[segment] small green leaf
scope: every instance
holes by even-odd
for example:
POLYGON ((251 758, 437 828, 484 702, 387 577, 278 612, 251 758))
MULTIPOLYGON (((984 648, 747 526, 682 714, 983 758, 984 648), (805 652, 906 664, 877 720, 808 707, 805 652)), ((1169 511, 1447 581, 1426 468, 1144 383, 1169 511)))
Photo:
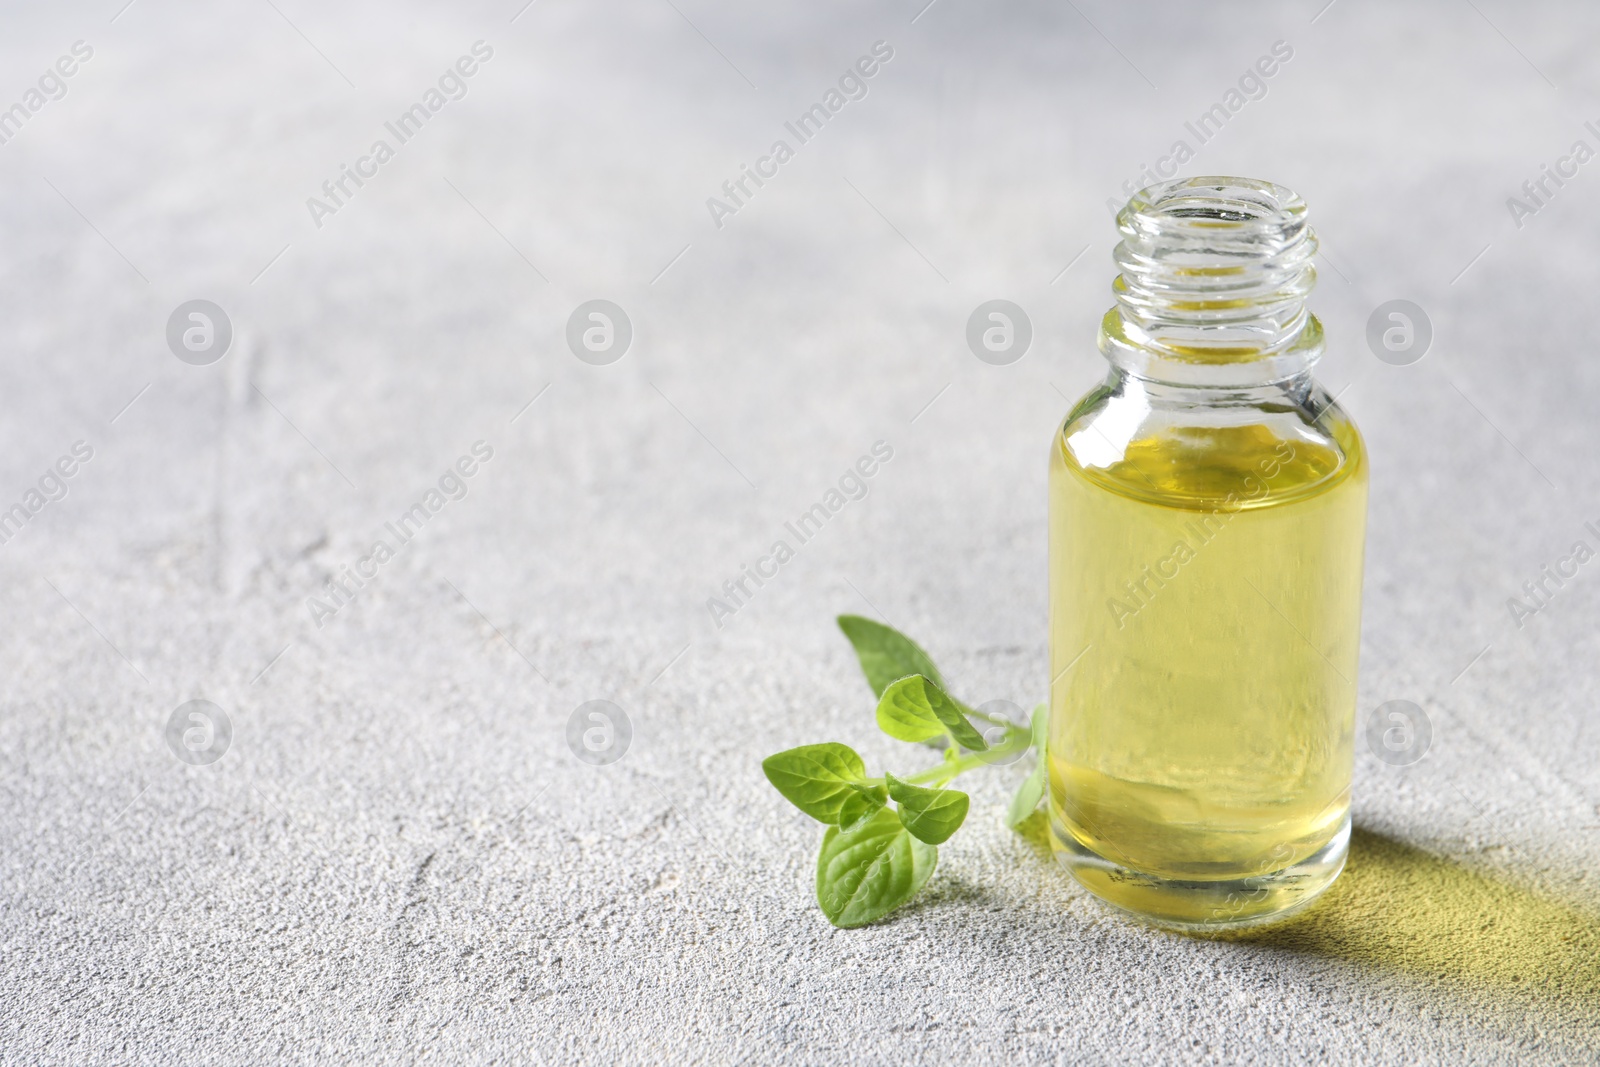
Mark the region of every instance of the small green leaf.
POLYGON ((1008 825, 1015 828, 1028 818, 1036 809, 1045 792, 1047 770, 1045 762, 1041 759, 1019 788, 1012 800, 1008 811, 1007 820, 1008 825))
POLYGON ((904 782, 887 774, 888 794, 898 804, 900 821, 913 836, 926 843, 935 845, 943 843, 961 826, 967 814, 970 801, 968 795, 957 790, 925 788, 904 782))
POLYGON ((837 743, 825 743, 798 747, 768 757, 761 765, 768 779, 781 794, 803 812, 825 823, 836 823, 844 800, 855 792, 851 785, 866 778, 865 766, 859 755, 847 746, 837 743))
POLYGON ((868 785, 854 783, 851 794, 845 797, 841 804, 838 817, 838 825, 845 831, 854 830, 886 805, 888 799, 886 787, 882 784, 868 785))
POLYGON ((854 615, 842 615, 837 618, 838 625, 854 647, 866 678, 875 696, 879 698, 891 683, 909 675, 924 675, 942 686, 942 678, 926 652, 910 639, 892 628, 863 617, 854 615))
POLYGON ((1036 809, 1046 790, 1048 772, 1047 753, 1046 749, 1048 726, 1046 705, 1041 704, 1033 710, 1031 725, 1031 735, 1036 757, 1036 763, 1032 771, 1019 788, 1011 802, 1007 817, 1008 825, 1015 828, 1028 818, 1036 809))
POLYGON ((945 728, 926 696, 924 676, 914 675, 894 681, 882 694, 876 712, 877 723, 884 733, 901 740, 915 742, 945 736, 945 728))
POLYGON ((923 676, 911 676, 896 681, 885 690, 878 705, 877 720, 880 728, 891 736, 908 741, 922 741, 947 731, 961 746, 979 752, 988 748, 987 743, 966 717, 960 705, 946 694, 936 682, 923 676))
POLYGON ((878 920, 913 897, 933 873, 937 860, 937 849, 910 836, 894 812, 884 808, 859 827, 845 832, 834 826, 826 830, 818 856, 816 895, 822 911, 833 925, 845 928, 858 927, 878 920))

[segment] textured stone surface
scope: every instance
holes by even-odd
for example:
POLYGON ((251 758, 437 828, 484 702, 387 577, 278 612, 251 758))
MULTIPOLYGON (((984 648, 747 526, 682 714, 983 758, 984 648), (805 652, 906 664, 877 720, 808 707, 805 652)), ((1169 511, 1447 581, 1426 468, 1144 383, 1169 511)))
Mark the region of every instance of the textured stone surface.
POLYGON ((317 5, 294 0, 209 6, 111 2, 5 15, 0 105, 13 103, 80 38, 95 54, 0 150, 0 503, 10 506, 79 439, 95 454, 0 553, 0 959, 0 1061, 22 1063, 471 1060, 614 1063, 1580 1062, 1596 1055, 1600 971, 1595 911, 1598 562, 1518 627, 1505 602, 1600 522, 1592 320, 1600 181, 1589 164, 1517 228, 1504 201, 1591 131, 1597 15, 1573 5, 1293 5, 933 4, 613 4, 317 5), (1409 769, 1359 757, 1352 869, 1307 921, 1249 942, 1205 943, 1131 926, 1098 906, 1000 818, 1021 765, 974 784, 974 811, 918 903, 874 929, 833 931, 810 899, 815 827, 761 779, 761 755, 834 737, 879 763, 889 752, 833 614, 880 614, 925 642, 962 695, 1032 705, 1045 680, 1044 448, 1066 405, 1104 372, 1091 340, 1108 295, 1113 230, 1104 205, 1281 38, 1294 54, 1185 169, 1273 177, 1307 196, 1327 252, 1315 304, 1332 338, 1323 373, 1366 430, 1374 459, 1360 708, 1409 698, 1431 717, 1433 749, 1409 769), (878 439, 896 450, 864 499, 847 507, 720 630, 704 605, 878 439), (704 204, 880 38, 895 58, 719 230, 704 204), (494 456, 347 607, 315 626, 306 602, 481 439, 494 456), (304 204, 480 38, 495 52, 453 100, 318 229, 304 204), (986 367, 964 348, 966 315, 997 295, 1026 307, 1037 335, 1021 363, 986 367), (1437 337, 1416 366, 1379 364, 1363 341, 1368 312, 1397 296, 1426 307, 1437 337), (580 364, 561 340, 572 308, 597 296, 623 305, 637 335, 615 366, 580 364), (200 296, 227 309, 237 336, 216 365, 180 364, 162 337, 171 310, 200 296), (214 765, 182 765, 162 737, 174 708, 200 697, 227 710, 234 739, 214 765), (634 738, 619 763, 582 765, 564 741, 568 715, 592 698, 625 708, 634 738))

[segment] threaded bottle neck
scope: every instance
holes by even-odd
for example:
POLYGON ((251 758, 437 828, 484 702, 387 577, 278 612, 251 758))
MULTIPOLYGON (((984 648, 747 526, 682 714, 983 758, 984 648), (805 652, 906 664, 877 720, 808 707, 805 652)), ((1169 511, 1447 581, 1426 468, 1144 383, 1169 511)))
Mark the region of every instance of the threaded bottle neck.
POLYGON ((1121 273, 1112 285, 1117 304, 1102 322, 1101 349, 1117 367, 1141 377, 1187 385, 1250 385, 1279 380, 1305 372, 1322 352, 1321 327, 1305 308, 1305 299, 1315 284, 1314 254, 1318 243, 1307 221, 1305 204, 1294 192, 1268 182, 1232 177, 1202 177, 1164 182, 1137 193, 1117 216, 1122 238, 1113 255, 1121 273))

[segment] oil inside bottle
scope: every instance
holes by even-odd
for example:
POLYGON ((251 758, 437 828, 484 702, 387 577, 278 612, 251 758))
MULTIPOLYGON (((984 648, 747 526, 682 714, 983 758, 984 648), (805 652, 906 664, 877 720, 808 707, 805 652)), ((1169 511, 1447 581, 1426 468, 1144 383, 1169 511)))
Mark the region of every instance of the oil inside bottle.
MULTIPOLYGON (((1052 701, 1049 752, 1052 844, 1073 875, 1099 897, 1144 917, 1178 927, 1215 928, 1282 916, 1320 892, 1342 869, 1348 832, 1367 477, 1363 445, 1354 426, 1320 388, 1310 384, 1299 401, 1224 412, 1204 426, 1163 419, 1159 405, 1110 394, 1110 386, 1088 396, 1068 418, 1051 451, 1050 492, 1052 701)), ((1142 383, 1125 379, 1119 389, 1138 391, 1142 383)))

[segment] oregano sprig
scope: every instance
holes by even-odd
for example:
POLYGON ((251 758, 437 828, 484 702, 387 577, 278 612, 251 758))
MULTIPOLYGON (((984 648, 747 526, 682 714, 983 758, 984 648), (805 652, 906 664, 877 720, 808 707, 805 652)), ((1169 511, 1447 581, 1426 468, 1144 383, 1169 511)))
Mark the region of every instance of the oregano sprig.
POLYGON ((821 910, 836 927, 855 927, 874 922, 911 899, 931 877, 937 862, 937 848, 962 827, 970 809, 970 796, 948 786, 959 775, 990 764, 1008 762, 1024 750, 1034 748, 1039 760, 1011 802, 1007 823, 1015 827, 1033 813, 1045 791, 1046 706, 1039 705, 1026 726, 975 709, 951 697, 935 664, 918 644, 892 628, 861 616, 843 615, 837 623, 854 648, 876 701, 877 726, 889 736, 913 744, 941 743, 944 753, 935 765, 908 773, 869 777, 863 759, 849 746, 835 742, 801 746, 767 757, 762 768, 772 785, 802 812, 827 825, 818 855, 816 893, 821 910), (991 745, 971 720, 1003 728, 1000 739, 991 745))

